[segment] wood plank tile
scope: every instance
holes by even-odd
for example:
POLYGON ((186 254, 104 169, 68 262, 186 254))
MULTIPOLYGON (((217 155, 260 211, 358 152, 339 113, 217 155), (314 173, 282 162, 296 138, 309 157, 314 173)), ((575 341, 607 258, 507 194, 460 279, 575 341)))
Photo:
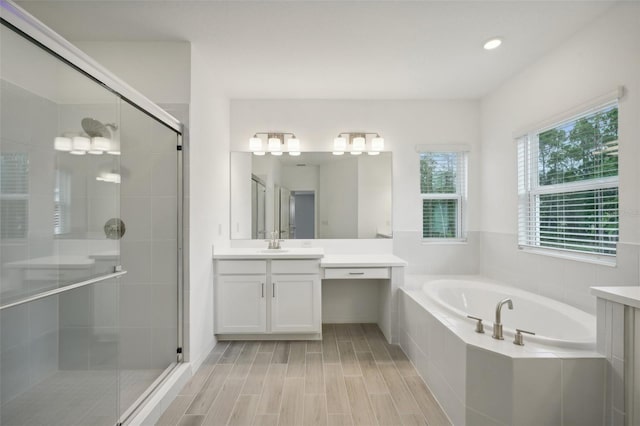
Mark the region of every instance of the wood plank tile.
POLYGON ((194 415, 206 415, 219 393, 223 387, 229 373, 233 367, 231 364, 218 364, 203 387, 203 389, 196 395, 187 409, 185 414, 194 415))
POLYGON ((287 364, 289 355, 290 347, 289 342, 277 342, 271 362, 273 364, 287 364))
POLYGON ((307 341, 307 345, 306 352, 311 353, 322 352, 322 341, 320 340, 317 340, 313 341, 307 341))
POLYGON ((403 378, 417 402, 424 415, 430 424, 439 425, 449 425, 451 424, 442 409, 437 402, 431 392, 423 381, 420 376, 411 376, 403 378))
POLYGON ((338 341, 338 347, 339 353, 344 375, 347 376, 358 375, 358 376, 362 375, 358 362, 356 358, 352 343, 349 341, 338 341))
MULTIPOLYGON (((304 397, 303 424, 306 426, 327 426, 327 417, 326 400, 324 394, 306 394, 304 397)), ((321 361, 319 365, 322 365, 321 361)))
POLYGON ((246 379, 247 376, 257 354, 260 343, 258 342, 246 342, 243 348, 234 365, 232 370, 229 375, 229 379, 246 379))
POLYGON ((335 333, 334 324, 329 324, 323 323, 322 325, 322 329, 323 339, 325 336, 332 335, 335 339, 335 333))
POLYGON ((356 354, 364 379, 367 390, 369 394, 389 393, 389 390, 385 382, 371 353, 369 352, 357 352, 356 354))
POLYGON ((410 376, 414 376, 418 375, 417 371, 411 362, 401 348, 397 345, 387 345, 387 349, 400 374, 404 377, 410 376))
POLYGON ((244 379, 229 379, 224 384, 217 397, 204 420, 203 424, 217 426, 226 424, 231 414, 244 382, 244 379))
POLYGON ((228 423, 229 426, 246 426, 252 423, 259 400, 259 395, 240 395, 237 400, 228 423))
POLYGON ((158 420, 156 424, 158 426, 173 426, 177 424, 186 411, 187 408, 191 402, 193 396, 187 395, 178 395, 170 404, 158 420))
POLYGON ((278 415, 276 414, 257 414, 254 419, 253 423, 253 426, 277 426, 278 422, 278 415))
POLYGON ((349 341, 351 340, 351 336, 349 330, 349 325, 347 324, 334 324, 335 334, 336 339, 338 342, 343 341, 349 341))
POLYGON ((372 351, 365 336, 354 336, 356 337, 352 337, 352 341, 354 348, 355 352, 368 352, 372 351))
POLYGON ((271 364, 268 370, 265 380, 263 390, 260 401, 258 405, 257 413, 262 414, 278 414, 279 412, 287 366, 283 364, 271 364))
POLYGON ((297 426, 302 424, 304 397, 304 378, 286 378, 283 389, 282 403, 281 405, 278 424, 281 426, 297 426))
POLYGON ((204 420, 204 416, 202 415, 186 415, 181 418, 179 424, 178 422, 178 426, 198 426, 202 425, 204 420))
POLYGON ((384 338, 384 335, 377 324, 373 323, 364 323, 366 324, 361 324, 361 326, 364 332, 366 337, 373 337, 371 338, 379 337, 384 338))
POLYGON ((378 363, 378 367, 388 387, 392 397, 400 414, 411 413, 419 413, 421 412, 414 398, 396 368, 394 363, 390 362, 386 362, 384 363, 378 363))
POLYGON ((350 335, 352 339, 355 337, 365 337, 364 328, 363 330, 362 324, 347 324, 348 329, 350 335))
POLYGON ((372 395, 369 395, 372 406, 379 425, 382 426, 396 426, 401 424, 401 420, 399 415, 389 394, 376 394, 372 395))
POLYGON ((178 393, 180 395, 188 395, 193 396, 197 394, 202 388, 204 384, 213 370, 215 366, 213 365, 205 365, 203 364, 194 374, 185 385, 178 393))
POLYGON ((342 368, 340 364, 324 364, 325 387, 325 391, 327 399, 327 409, 329 414, 339 414, 350 413, 350 409, 348 401, 342 368))
POLYGON ((371 426, 376 424, 376 420, 373 416, 373 412, 362 377, 352 376, 354 377, 345 377, 345 382, 354 425, 359 426, 371 426))
POLYGON ((353 420, 350 414, 328 414, 328 426, 353 426, 353 420))
POLYGON ((260 343, 259 352, 273 353, 276 346, 277 342, 273 341, 264 341, 260 343))
POLYGON ((229 342, 218 342, 203 363, 204 364, 215 364, 219 361, 223 354, 229 346, 229 342))
POLYGON ((223 354, 218 363, 223 364, 233 364, 236 360, 240 354, 246 342, 240 341, 235 341, 231 342, 223 354))
POLYGON ((305 362, 306 346, 306 342, 292 342, 290 345, 289 357, 288 362, 287 377, 304 377, 305 373, 305 362))
POLYGON ((320 353, 308 353, 306 356, 305 383, 305 388, 304 392, 307 394, 319 394, 325 392, 324 379, 322 356, 320 353))
POLYGON ((369 345, 372 353, 376 361, 381 362, 387 362, 392 360, 386 348, 387 341, 383 338, 376 336, 367 336, 366 338, 369 345))
POLYGON ((322 346, 323 362, 326 363, 335 363, 340 362, 337 344, 334 333, 323 334, 322 346))
MULTIPOLYGON (((400 416, 403 426, 429 426, 425 417, 421 414, 415 414, 404 414, 400 416)), ((439 426, 435 423, 433 423, 433 426, 439 426)))
POLYGON ((259 352, 256 357, 252 366, 249 372, 241 393, 242 394, 254 394, 261 395, 266 375, 269 368, 269 364, 273 353, 265 352, 259 352))

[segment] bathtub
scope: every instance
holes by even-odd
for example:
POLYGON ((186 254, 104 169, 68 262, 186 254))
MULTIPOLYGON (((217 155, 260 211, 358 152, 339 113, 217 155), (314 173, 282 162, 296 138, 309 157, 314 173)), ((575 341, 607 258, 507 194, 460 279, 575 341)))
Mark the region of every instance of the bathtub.
POLYGON ((486 332, 491 334, 497 301, 507 298, 512 298, 514 310, 509 310, 507 306, 503 306, 501 318, 505 338, 513 339, 515 328, 535 332, 535 336, 525 335, 525 341, 561 348, 594 350, 596 346, 596 317, 566 304, 516 288, 484 281, 464 279, 439 279, 423 284, 422 289, 430 300, 461 319, 466 319, 467 315, 483 318, 486 332))
POLYGON ((403 286, 398 293, 398 334, 401 346, 455 426, 496 425, 516 425, 521 426, 560 425, 603 426, 604 413, 606 357, 596 352, 596 320, 594 316, 560 302, 477 276, 436 277, 407 275, 403 286), (513 300, 513 311, 503 305, 502 316, 504 340, 493 339, 491 335, 497 302, 508 297, 513 300), (515 328, 536 332, 536 336, 524 335, 524 346, 513 345, 515 328), (485 334, 475 333, 475 322, 466 315, 484 318, 485 334))

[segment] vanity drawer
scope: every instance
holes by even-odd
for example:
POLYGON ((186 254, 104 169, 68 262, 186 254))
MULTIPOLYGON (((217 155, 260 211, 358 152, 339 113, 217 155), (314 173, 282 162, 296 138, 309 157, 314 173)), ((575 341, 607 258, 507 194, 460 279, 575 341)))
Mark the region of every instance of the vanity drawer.
POLYGON ((217 260, 217 274, 266 274, 267 268, 267 262, 264 260, 217 260))
POLYGON ((271 271, 274 274, 320 274, 319 259, 314 259, 310 260, 272 260, 271 271))
POLYGON ((325 268, 324 275, 324 279, 386 279, 390 278, 389 268, 384 267, 382 268, 325 268))

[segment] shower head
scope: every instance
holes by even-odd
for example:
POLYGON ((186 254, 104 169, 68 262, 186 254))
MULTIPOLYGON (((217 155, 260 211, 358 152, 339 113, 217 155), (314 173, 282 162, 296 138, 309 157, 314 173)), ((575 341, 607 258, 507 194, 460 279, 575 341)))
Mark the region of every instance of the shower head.
POLYGON ((81 122, 82 127, 85 133, 91 137, 102 137, 111 138, 111 131, 108 129, 116 130, 117 126, 113 124, 104 124, 97 120, 92 118, 83 118, 81 122))

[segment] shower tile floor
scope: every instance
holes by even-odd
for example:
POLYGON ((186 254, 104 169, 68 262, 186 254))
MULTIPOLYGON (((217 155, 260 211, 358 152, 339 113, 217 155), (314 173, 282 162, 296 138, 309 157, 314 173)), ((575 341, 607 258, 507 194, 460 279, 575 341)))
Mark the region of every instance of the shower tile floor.
POLYGON ((365 425, 419 425, 442 426, 451 424, 431 393, 399 346, 388 344, 376 324, 323 324, 323 341, 254 341, 220 342, 156 423, 161 426, 236 425, 242 426, 257 425, 365 425))
MULTIPOLYGON (((72 425, 85 426, 113 426, 116 422, 116 389, 118 383, 115 371, 66 371, 62 370, 54 373, 49 377, 0 407, 0 425, 5 426, 68 426, 72 425)), ((164 370, 149 369, 147 370, 124 370, 120 372, 120 401, 123 410, 132 404, 138 397, 164 370)))

